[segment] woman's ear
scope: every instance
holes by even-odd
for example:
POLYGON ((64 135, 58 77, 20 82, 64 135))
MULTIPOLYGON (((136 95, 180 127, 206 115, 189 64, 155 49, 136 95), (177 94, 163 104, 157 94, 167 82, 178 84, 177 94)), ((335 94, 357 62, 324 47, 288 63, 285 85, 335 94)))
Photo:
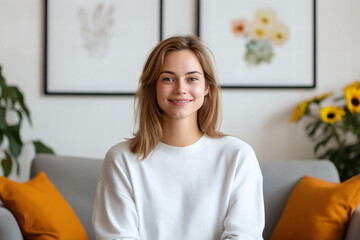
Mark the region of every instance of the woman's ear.
POLYGON ((204 92, 204 96, 208 95, 210 86, 208 86, 210 85, 206 83, 204 92))

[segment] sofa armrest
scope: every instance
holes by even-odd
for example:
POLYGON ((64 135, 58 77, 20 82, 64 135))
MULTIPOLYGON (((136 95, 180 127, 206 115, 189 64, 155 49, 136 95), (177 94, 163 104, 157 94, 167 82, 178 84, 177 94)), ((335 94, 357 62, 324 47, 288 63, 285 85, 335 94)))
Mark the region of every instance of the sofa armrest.
POLYGON ((11 212, 6 208, 0 206, 0 240, 10 240, 8 239, 15 240, 23 240, 23 237, 20 229, 15 218, 11 212))
POLYGON ((360 239, 360 204, 355 211, 354 211, 351 219, 348 225, 348 228, 347 228, 345 240, 355 240, 360 239))

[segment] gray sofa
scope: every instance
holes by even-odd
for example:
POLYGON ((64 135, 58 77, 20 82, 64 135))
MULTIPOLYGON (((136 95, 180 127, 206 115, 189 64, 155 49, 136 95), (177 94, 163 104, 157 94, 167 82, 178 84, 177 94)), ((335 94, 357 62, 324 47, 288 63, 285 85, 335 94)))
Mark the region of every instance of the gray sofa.
MULTIPOLYGON (((95 239, 91 224, 91 216, 95 194, 96 186, 102 163, 101 159, 95 159, 71 157, 46 155, 38 155, 32 163, 30 176, 32 177, 40 171, 44 171, 63 196, 72 207, 84 226, 90 240, 95 239)), ((339 182, 339 176, 333 164, 326 160, 303 160, 301 161, 264 161, 260 163, 264 179, 264 193, 266 217, 266 226, 264 232, 264 240, 269 239, 280 217, 287 200, 293 188, 305 173, 306 174, 332 182, 339 182)), ((0 207, 0 240, 12 240, 23 239, 19 228, 13 215, 6 208, 0 207)), ((347 234, 345 240, 351 240, 360 239, 360 207, 355 212, 348 227, 347 234)))

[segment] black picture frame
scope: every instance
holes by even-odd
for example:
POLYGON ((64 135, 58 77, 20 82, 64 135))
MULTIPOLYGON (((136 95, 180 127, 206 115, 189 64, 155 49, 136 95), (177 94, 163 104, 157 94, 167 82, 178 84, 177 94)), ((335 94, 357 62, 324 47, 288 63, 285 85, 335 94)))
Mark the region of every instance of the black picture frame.
MULTIPOLYGON (((214 55, 221 88, 259 88, 290 89, 294 88, 311 89, 316 87, 316 0, 298 0, 283 2, 285 1, 268 1, 264 0, 260 1, 232 0, 228 1, 208 0, 197 0, 198 15, 197 34, 209 48, 214 55), (254 16, 257 9, 261 9, 262 5, 265 10, 279 6, 279 12, 278 17, 286 16, 290 23, 288 41, 289 46, 278 55, 283 54, 282 61, 277 60, 272 64, 265 63, 265 60, 258 65, 263 64, 264 67, 259 67, 245 63, 245 57, 250 51, 245 39, 232 39, 235 37, 234 26, 236 22, 235 15, 239 12, 238 18, 240 22, 250 16, 254 16), (296 53, 296 46, 297 43, 304 44, 296 53), (302 22, 295 16, 308 17, 302 22), (239 50, 242 44, 244 48, 235 53, 232 53, 236 47, 239 50), (298 63, 295 56, 301 56, 298 63), (288 7, 290 12, 286 12, 286 7, 288 7)), ((254 58, 248 57, 253 62, 259 62, 254 60, 254 58)), ((252 24, 253 29, 255 24, 252 24)))
POLYGON ((152 47, 163 39, 163 0, 141 1, 137 3, 132 0, 122 1, 111 0, 102 2, 93 0, 82 1, 60 0, 62 1, 44 0, 44 46, 44 95, 67 95, 134 96, 137 89, 138 80, 147 55, 152 47))

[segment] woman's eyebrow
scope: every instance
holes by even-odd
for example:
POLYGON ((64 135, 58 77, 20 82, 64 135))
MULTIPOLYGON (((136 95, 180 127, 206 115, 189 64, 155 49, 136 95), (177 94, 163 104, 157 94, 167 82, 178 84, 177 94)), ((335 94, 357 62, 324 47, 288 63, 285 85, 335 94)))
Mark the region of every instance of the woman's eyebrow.
POLYGON ((159 74, 167 73, 173 75, 175 75, 175 73, 171 71, 163 71, 159 74))
POLYGON ((198 71, 191 71, 185 74, 187 75, 194 74, 198 74, 202 75, 202 73, 198 71))
MULTIPOLYGON (((189 72, 188 72, 184 75, 198 74, 202 75, 202 73, 198 71, 191 71, 189 72)), ((165 70, 166 71, 163 71, 159 74, 168 73, 166 74, 176 75, 174 72, 165 70)))

